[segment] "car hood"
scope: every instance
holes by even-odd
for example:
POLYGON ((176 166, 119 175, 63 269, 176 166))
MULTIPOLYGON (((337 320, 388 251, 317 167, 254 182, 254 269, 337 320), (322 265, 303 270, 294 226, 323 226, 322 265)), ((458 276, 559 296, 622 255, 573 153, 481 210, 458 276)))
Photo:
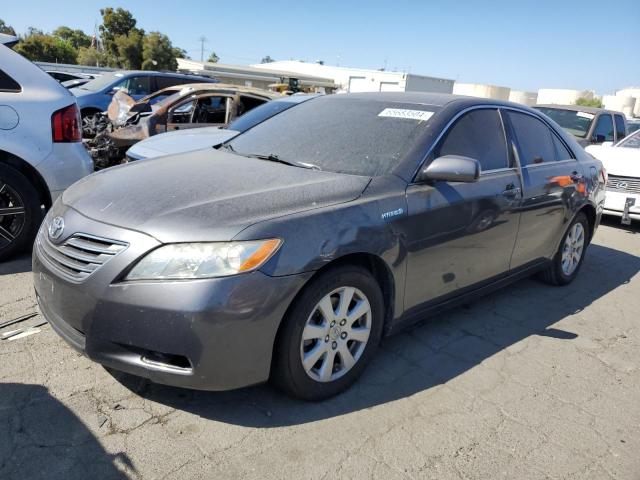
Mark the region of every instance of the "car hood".
POLYGON ((605 146, 589 146, 585 150, 598 159, 601 160, 608 174, 620 176, 636 177, 640 177, 640 149, 634 148, 615 147, 605 146))
POLYGON ((212 147, 228 140, 240 133, 233 130, 221 129, 217 127, 204 127, 170 132, 159 134, 139 142, 130 148, 126 153, 134 159, 152 158, 171 154, 175 154, 193 151, 212 147))
POLYGON ((359 197, 370 181, 369 177, 339 174, 289 166, 273 162, 245 157, 212 149, 165 157, 149 162, 137 162, 95 173, 78 182, 64 192, 62 202, 87 217, 105 223, 146 233, 163 242, 208 241, 230 240, 245 228, 258 222, 281 216, 350 201, 359 197))

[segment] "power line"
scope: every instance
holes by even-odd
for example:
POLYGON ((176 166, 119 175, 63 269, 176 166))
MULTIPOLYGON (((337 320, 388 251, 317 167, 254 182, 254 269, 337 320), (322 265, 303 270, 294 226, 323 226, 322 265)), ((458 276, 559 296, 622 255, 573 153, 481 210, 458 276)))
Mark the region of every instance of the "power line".
POLYGON ((204 60, 204 43, 209 40, 203 35, 204 36, 200 36, 198 39, 201 43, 201 60, 199 61, 203 62, 204 60))

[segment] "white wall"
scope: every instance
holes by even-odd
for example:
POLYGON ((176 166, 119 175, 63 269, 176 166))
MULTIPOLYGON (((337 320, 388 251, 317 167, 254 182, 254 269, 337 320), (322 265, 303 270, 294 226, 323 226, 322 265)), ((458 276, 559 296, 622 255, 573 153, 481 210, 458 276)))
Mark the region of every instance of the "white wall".
POLYGON ((636 98, 631 96, 613 95, 606 95, 602 97, 603 106, 604 108, 624 113, 626 117, 630 118, 633 117, 633 114, 636 103, 636 98))
POLYGON ((576 103, 577 99, 582 97, 589 99, 593 99, 595 95, 593 91, 564 89, 540 89, 538 92, 537 104, 557 104, 572 105, 576 103))
POLYGON ((536 104, 538 95, 534 92, 530 92, 514 90, 511 90, 509 94, 509 101, 526 105, 530 106, 536 104))
POLYGON ((498 86, 482 84, 464 83, 455 82, 453 89, 453 93, 459 95, 463 95, 484 98, 486 98, 509 101, 510 88, 498 86))
POLYGON ((636 117, 640 117, 640 87, 631 87, 625 88, 620 90, 616 92, 616 96, 624 96, 622 97, 629 96, 635 98, 635 105, 633 111, 633 115, 636 117))

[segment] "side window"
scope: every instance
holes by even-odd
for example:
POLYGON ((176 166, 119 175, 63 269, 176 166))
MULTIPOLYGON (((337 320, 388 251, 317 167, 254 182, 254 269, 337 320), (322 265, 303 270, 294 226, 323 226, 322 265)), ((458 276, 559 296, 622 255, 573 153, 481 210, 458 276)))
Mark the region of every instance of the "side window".
POLYGON ((530 115, 512 111, 506 111, 513 128, 515 137, 517 142, 520 161, 523 167, 529 165, 557 161, 556 148, 554 144, 554 136, 547 126, 540 120, 530 115))
POLYGON ((193 121, 195 123, 222 124, 226 123, 226 97, 222 96, 209 96, 205 97, 202 97, 198 99, 194 114, 193 121))
POLYGON ((455 155, 465 156, 476 159, 480 162, 483 171, 509 167, 509 163, 503 127, 498 111, 493 109, 483 109, 481 110, 474 110, 461 117, 448 132, 436 151, 436 156, 455 155))
POLYGON ((168 118, 168 123, 176 123, 183 124, 192 122, 192 115, 196 101, 196 100, 192 98, 187 100, 173 108, 169 113, 168 118))
POLYGON ((147 76, 141 76, 139 77, 132 77, 128 79, 127 88, 129 95, 141 95, 145 96, 151 93, 151 88, 150 84, 151 82, 151 78, 147 76))
POLYGON ((614 131, 613 122, 610 114, 603 114, 599 116, 594 132, 593 139, 598 143, 605 141, 614 141, 614 131))
POLYGON ((0 91, 3 92, 19 93, 22 90, 20 85, 12 78, 7 74, 4 71, 0 70, 0 91))
POLYGON ((552 134, 553 141, 556 151, 556 160, 562 160, 575 159, 571 153, 560 139, 554 134, 552 134))
POLYGON ((620 140, 626 136, 625 131, 625 123, 624 118, 620 115, 614 115, 617 140, 620 140))
POLYGON ((241 96, 239 101, 236 106, 237 110, 236 112, 236 116, 239 116, 251 110, 256 107, 265 103, 265 100, 247 96, 241 96))
POLYGON ((160 90, 169 87, 173 86, 180 85, 187 83, 186 79, 172 77, 158 76, 156 77, 157 89, 160 90))

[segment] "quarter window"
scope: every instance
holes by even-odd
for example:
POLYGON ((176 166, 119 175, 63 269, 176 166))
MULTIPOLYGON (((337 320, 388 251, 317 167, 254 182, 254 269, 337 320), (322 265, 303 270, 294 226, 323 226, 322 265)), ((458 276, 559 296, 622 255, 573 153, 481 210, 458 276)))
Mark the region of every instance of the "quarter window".
POLYGON ((511 123, 518 146, 518 150, 520 162, 523 167, 529 165, 555 161, 558 159, 556 152, 555 140, 562 145, 555 137, 547 126, 540 120, 530 115, 512 111, 506 111, 511 123))
POLYGON ((449 131, 437 150, 436 156, 459 155, 473 158, 479 161, 483 171, 507 168, 509 164, 505 137, 501 120, 497 110, 488 109, 470 111, 460 118, 449 131))
POLYGON ((17 93, 22 91, 21 86, 12 78, 7 74, 4 71, 0 70, 0 91, 4 92, 8 92, 17 93))
POLYGON ((615 120, 615 123, 617 140, 620 140, 626 136, 625 131, 625 123, 624 118, 620 115, 616 115, 614 116, 615 120))
POLYGON ((609 141, 614 141, 614 131, 613 122, 610 114, 604 114, 599 117, 594 131, 593 138, 596 142, 609 141))

